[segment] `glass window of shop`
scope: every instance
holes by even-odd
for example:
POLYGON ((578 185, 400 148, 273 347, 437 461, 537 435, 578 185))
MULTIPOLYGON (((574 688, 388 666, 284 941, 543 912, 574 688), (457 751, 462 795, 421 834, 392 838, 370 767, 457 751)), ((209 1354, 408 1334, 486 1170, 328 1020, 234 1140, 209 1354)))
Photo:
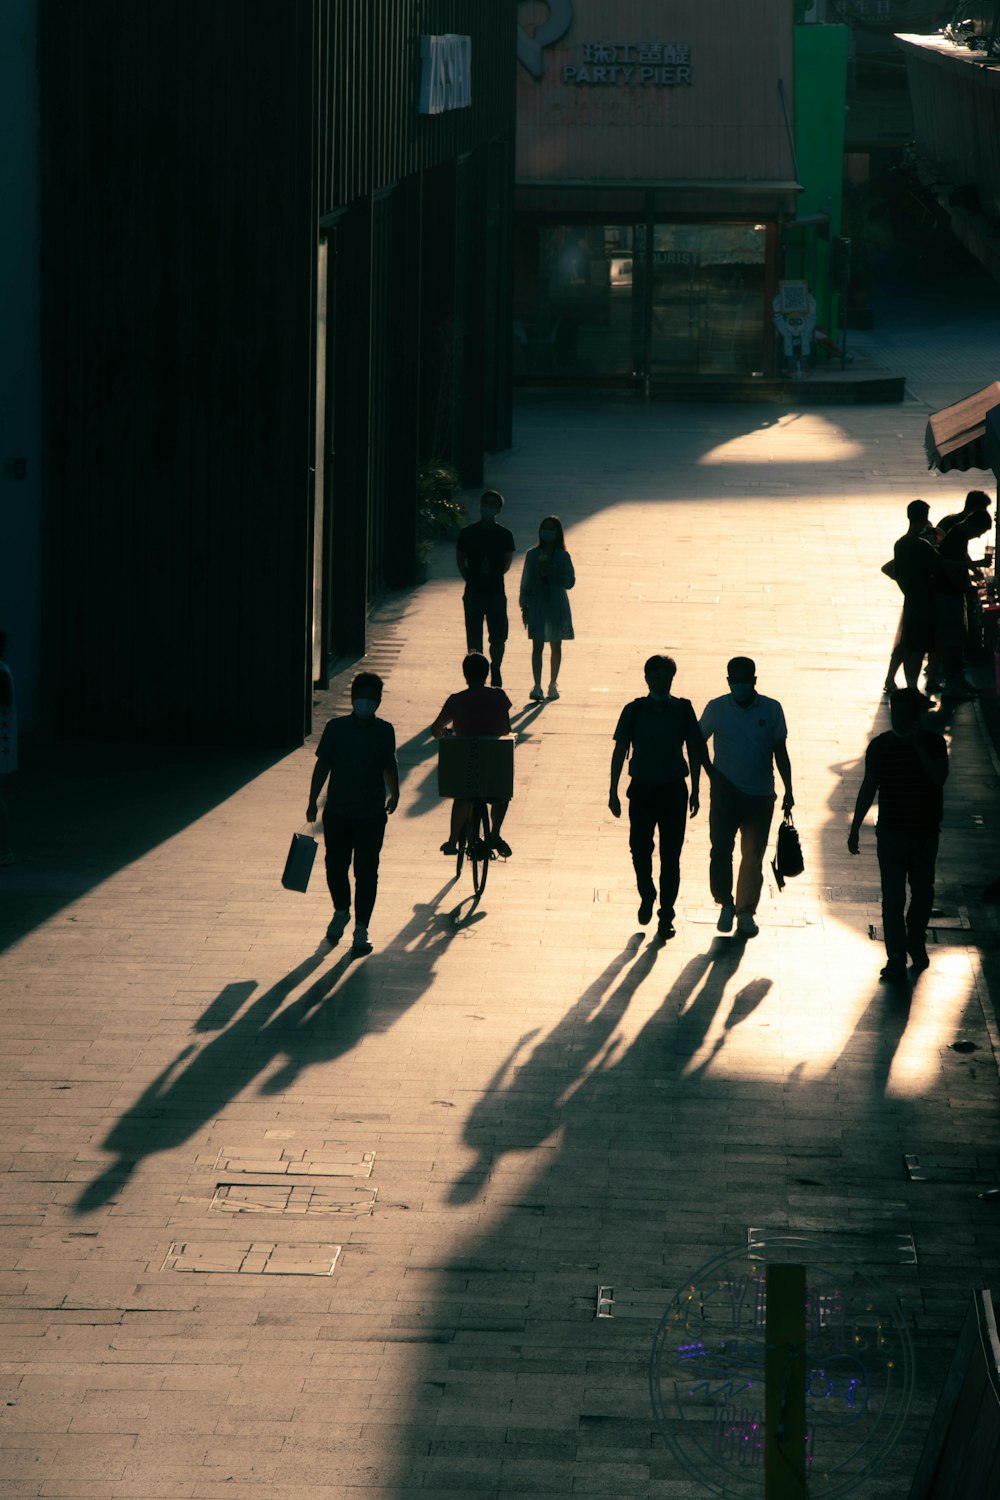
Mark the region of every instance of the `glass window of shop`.
POLYGON ((766 230, 762 224, 654 225, 651 263, 647 284, 646 225, 543 224, 526 220, 517 225, 515 259, 514 372, 523 376, 635 377, 680 374, 750 374, 762 368, 765 319, 766 230))

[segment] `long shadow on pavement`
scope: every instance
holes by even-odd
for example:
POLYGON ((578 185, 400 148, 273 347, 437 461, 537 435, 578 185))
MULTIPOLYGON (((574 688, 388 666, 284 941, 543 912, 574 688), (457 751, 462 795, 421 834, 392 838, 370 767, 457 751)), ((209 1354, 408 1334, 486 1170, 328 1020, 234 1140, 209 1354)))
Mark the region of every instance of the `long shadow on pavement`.
POLYGON ((432 981, 436 961, 457 929, 450 916, 437 909, 453 885, 450 881, 428 902, 414 906, 414 915, 387 947, 407 950, 405 994, 391 1003, 379 997, 380 976, 377 959, 355 960, 347 949, 289 1005, 288 998, 336 953, 326 942, 267 990, 238 1018, 225 1022, 248 997, 245 983, 227 985, 212 1002, 194 1030, 218 1032, 200 1051, 194 1042, 183 1048, 114 1125, 101 1145, 117 1159, 83 1189, 73 1208, 80 1214, 91 1212, 117 1196, 146 1157, 180 1146, 280 1058, 280 1067, 261 1084, 262 1094, 284 1091, 303 1070, 336 1060, 352 1049, 369 1031, 388 1030, 425 992, 432 981))

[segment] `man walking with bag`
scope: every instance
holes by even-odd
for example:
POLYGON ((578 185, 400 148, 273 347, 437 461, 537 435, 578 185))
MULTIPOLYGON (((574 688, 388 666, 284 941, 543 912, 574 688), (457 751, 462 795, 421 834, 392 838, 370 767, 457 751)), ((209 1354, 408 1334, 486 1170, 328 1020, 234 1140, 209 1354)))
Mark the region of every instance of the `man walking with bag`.
POLYGON ((329 781, 323 819, 328 884, 335 910, 326 935, 331 944, 338 943, 349 923, 351 903, 350 868, 353 857, 355 925, 351 952, 360 957, 373 951, 367 931, 376 900, 379 861, 388 815, 395 811, 400 795, 393 725, 375 716, 384 690, 381 677, 366 671, 355 676, 351 689, 352 713, 329 720, 318 744, 306 816, 310 824, 316 820, 318 798, 329 781))
POLYGON ((794 804, 785 717, 780 703, 756 692, 756 665, 749 657, 739 656, 729 660, 727 671, 730 693, 709 701, 700 719, 700 729, 705 739, 714 738, 710 814, 710 885, 712 896, 721 908, 716 930, 731 933, 735 918, 738 937, 753 938, 759 931, 755 918, 763 883, 763 866, 775 804, 774 771, 776 767, 784 785, 783 811, 788 813, 794 804), (737 832, 740 836, 741 858, 735 893, 733 886, 733 856, 737 832))
POLYGON ((671 657, 657 654, 646 661, 644 671, 649 694, 625 705, 614 734, 615 746, 611 762, 609 808, 615 818, 620 817, 619 780, 627 756, 631 748, 628 791, 631 853, 640 899, 638 919, 644 926, 651 920, 656 893, 652 872, 654 833, 658 833, 660 864, 658 935, 663 940, 675 936, 674 919, 680 876, 680 860, 688 814, 693 818, 698 812, 701 768, 710 769, 706 749, 691 702, 670 694, 677 666, 671 657), (692 788, 689 797, 686 784, 689 761, 692 788))

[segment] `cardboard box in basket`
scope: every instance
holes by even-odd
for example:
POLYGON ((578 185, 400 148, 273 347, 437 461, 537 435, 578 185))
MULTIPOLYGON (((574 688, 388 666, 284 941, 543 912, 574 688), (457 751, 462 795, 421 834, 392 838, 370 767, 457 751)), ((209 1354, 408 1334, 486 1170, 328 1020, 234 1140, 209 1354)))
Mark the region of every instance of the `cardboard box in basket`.
POLYGON ((513 794, 513 771, 514 739, 513 735, 496 738, 462 737, 445 737, 439 741, 438 789, 441 796, 461 799, 483 798, 487 801, 509 800, 513 794))

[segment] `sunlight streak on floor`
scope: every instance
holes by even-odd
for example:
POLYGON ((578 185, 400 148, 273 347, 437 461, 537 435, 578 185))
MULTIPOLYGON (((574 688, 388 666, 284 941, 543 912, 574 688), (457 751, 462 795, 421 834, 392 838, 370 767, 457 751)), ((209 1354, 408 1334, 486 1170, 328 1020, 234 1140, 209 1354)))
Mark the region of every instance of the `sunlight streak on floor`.
POLYGON ((886 1095, 895 1098, 911 1098, 925 1093, 939 1081, 942 1050, 953 1042, 961 1028, 964 1014, 975 997, 968 957, 962 952, 935 954, 932 971, 914 987, 908 1023, 895 1053, 886 1086, 886 1095))
POLYGON ((837 423, 812 412, 808 414, 788 414, 772 424, 737 436, 703 453, 696 461, 699 467, 718 465, 771 462, 788 463, 801 461, 801 455, 794 450, 796 441, 801 443, 817 461, 842 463, 861 456, 866 451, 862 443, 848 439, 843 430, 837 423), (776 446, 780 446, 780 452, 774 452, 776 446))

